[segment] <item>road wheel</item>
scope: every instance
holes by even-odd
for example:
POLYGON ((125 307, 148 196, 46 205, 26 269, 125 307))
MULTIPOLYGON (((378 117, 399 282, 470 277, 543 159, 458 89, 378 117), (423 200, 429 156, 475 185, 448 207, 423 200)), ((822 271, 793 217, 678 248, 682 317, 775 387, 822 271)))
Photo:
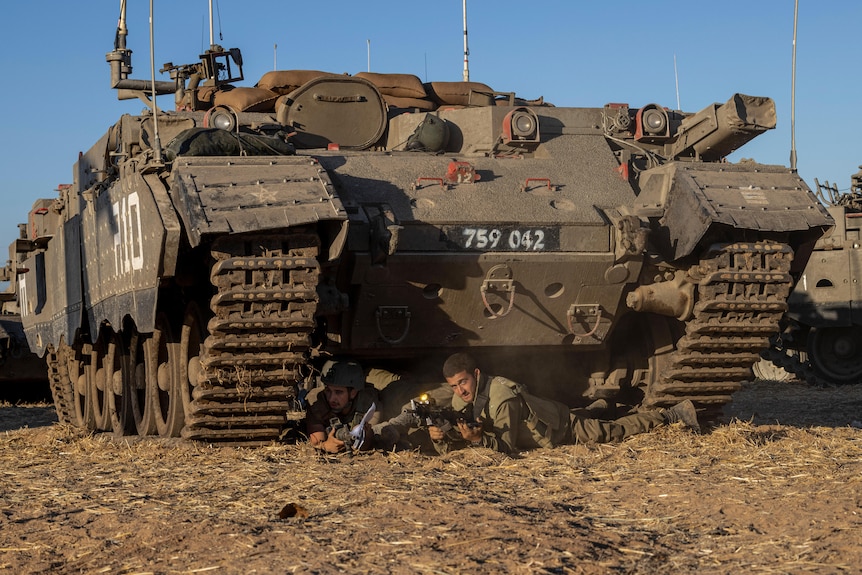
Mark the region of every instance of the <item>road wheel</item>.
POLYGON ((92 404, 92 395, 89 390, 86 368, 83 358, 91 352, 92 346, 78 341, 75 348, 69 348, 69 352, 66 357, 67 372, 74 387, 75 423, 77 427, 91 431, 96 429, 96 421, 92 404))
POLYGON ((132 401, 133 385, 129 360, 129 349, 128 344, 123 335, 112 331, 108 346, 108 351, 104 364, 107 386, 106 392, 111 425, 114 435, 120 436, 129 435, 135 433, 135 421, 132 409, 132 401))
POLYGON ((108 369, 106 369, 106 361, 108 353, 109 341, 113 333, 112 329, 105 327, 101 331, 92 351, 90 367, 86 372, 88 377, 88 393, 90 394, 96 429, 102 431, 110 430, 111 420, 108 400, 109 390, 108 369))
POLYGON ((146 347, 147 359, 147 389, 150 401, 149 406, 153 413, 159 435, 163 437, 178 437, 184 424, 183 405, 179 385, 179 342, 175 339, 174 331, 166 314, 161 311, 157 316, 154 332, 146 347))
POLYGON ((131 389, 130 398, 131 411, 135 429, 138 435, 143 436, 156 434, 157 428, 153 411, 149 406, 147 387, 147 369, 145 349, 151 336, 140 334, 134 324, 130 324, 126 329, 129 340, 129 381, 131 389))
POLYGON ((193 390, 199 383, 199 376, 201 371, 200 362, 200 357, 202 345, 206 336, 205 323, 199 307, 195 302, 191 302, 187 307, 185 314, 181 333, 180 352, 180 369, 179 384, 185 417, 190 417, 193 412, 191 404, 193 397, 193 390))
POLYGON ((849 326, 845 327, 835 327, 817 328, 809 335, 808 350, 810 360, 815 369, 831 383, 842 384, 854 384, 862 382, 862 326, 849 326))

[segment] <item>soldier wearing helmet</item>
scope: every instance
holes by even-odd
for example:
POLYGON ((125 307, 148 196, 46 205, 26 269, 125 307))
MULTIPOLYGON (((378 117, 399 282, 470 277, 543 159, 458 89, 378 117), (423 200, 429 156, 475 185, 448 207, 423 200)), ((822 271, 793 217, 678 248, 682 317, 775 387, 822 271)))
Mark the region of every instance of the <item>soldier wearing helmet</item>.
POLYGON ((373 448, 373 432, 370 426, 379 419, 379 399, 377 391, 373 386, 367 385, 365 373, 360 364, 352 361, 328 361, 321 371, 320 381, 323 385, 322 390, 318 389, 317 397, 310 397, 306 418, 307 433, 312 446, 330 453, 336 453, 347 450, 350 442, 349 431, 359 424, 373 404, 377 412, 366 424, 366 434, 367 439, 361 448, 368 449, 373 448))

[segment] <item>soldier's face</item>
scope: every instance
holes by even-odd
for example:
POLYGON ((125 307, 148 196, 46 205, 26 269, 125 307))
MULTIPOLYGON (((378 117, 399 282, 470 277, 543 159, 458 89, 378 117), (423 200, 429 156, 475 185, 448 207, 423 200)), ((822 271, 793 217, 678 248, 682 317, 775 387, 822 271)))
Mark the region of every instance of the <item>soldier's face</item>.
POLYGON ((459 396, 465 403, 470 403, 475 399, 477 387, 477 380, 479 369, 472 373, 467 372, 466 370, 446 379, 452 389, 455 395, 459 396))
POLYGON ((358 392, 357 390, 343 386, 326 385, 324 389, 325 397, 331 410, 336 413, 344 411, 355 397, 358 392))

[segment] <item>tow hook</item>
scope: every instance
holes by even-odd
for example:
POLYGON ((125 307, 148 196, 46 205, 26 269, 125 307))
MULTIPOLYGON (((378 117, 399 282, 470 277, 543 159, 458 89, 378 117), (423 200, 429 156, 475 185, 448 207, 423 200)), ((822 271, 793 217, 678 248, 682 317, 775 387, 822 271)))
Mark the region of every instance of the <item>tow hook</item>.
POLYGON ((494 319, 506 316, 511 310, 514 303, 515 289, 512 270, 505 264, 500 264, 491 268, 486 275, 485 279, 482 283, 480 290, 483 304, 489 315, 489 319, 494 319), (504 311, 499 313, 494 310, 488 302, 487 296, 488 292, 496 293, 502 295, 508 293, 508 306, 504 311))

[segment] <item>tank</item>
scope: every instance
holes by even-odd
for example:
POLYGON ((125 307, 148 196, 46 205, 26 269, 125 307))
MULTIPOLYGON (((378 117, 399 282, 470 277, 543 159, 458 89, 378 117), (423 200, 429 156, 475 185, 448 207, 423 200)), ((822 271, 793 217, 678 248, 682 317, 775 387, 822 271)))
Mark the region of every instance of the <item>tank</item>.
POLYGON ((765 361, 756 365, 757 372, 762 378, 787 379, 794 377, 819 385, 862 384, 862 289, 859 285, 862 256, 859 249, 862 244, 862 170, 851 176, 849 192, 841 193, 836 186, 815 180, 817 195, 835 221, 835 227, 813 244, 813 251, 803 274, 788 299, 789 309, 780 333, 773 340, 773 345, 762 354, 765 361))
POLYGON ((163 66, 171 81, 133 80, 123 23, 107 59, 119 98, 138 98, 150 106, 141 115, 123 115, 74 165, 72 184, 59 187, 57 197, 36 200, 27 225, 27 238, 13 247, 24 328, 30 348, 47 362, 60 419, 81 427, 125 434, 176 436, 213 443, 253 444, 285 439, 306 388, 325 359, 346 355, 368 365, 433 365, 455 351, 469 350, 498 370, 575 404, 608 397, 629 408, 661 407, 691 398, 707 416, 729 401, 778 327, 803 259, 794 254, 833 225, 829 215, 797 173, 782 166, 726 162, 727 155, 776 124, 775 105, 769 98, 737 94, 693 114, 652 103, 636 107, 616 102, 593 108, 559 107, 475 82, 424 82, 411 74, 335 74, 312 70, 272 71, 244 88, 241 51, 212 45, 195 64, 163 66), (155 110, 153 94, 174 94, 175 110, 155 110))

